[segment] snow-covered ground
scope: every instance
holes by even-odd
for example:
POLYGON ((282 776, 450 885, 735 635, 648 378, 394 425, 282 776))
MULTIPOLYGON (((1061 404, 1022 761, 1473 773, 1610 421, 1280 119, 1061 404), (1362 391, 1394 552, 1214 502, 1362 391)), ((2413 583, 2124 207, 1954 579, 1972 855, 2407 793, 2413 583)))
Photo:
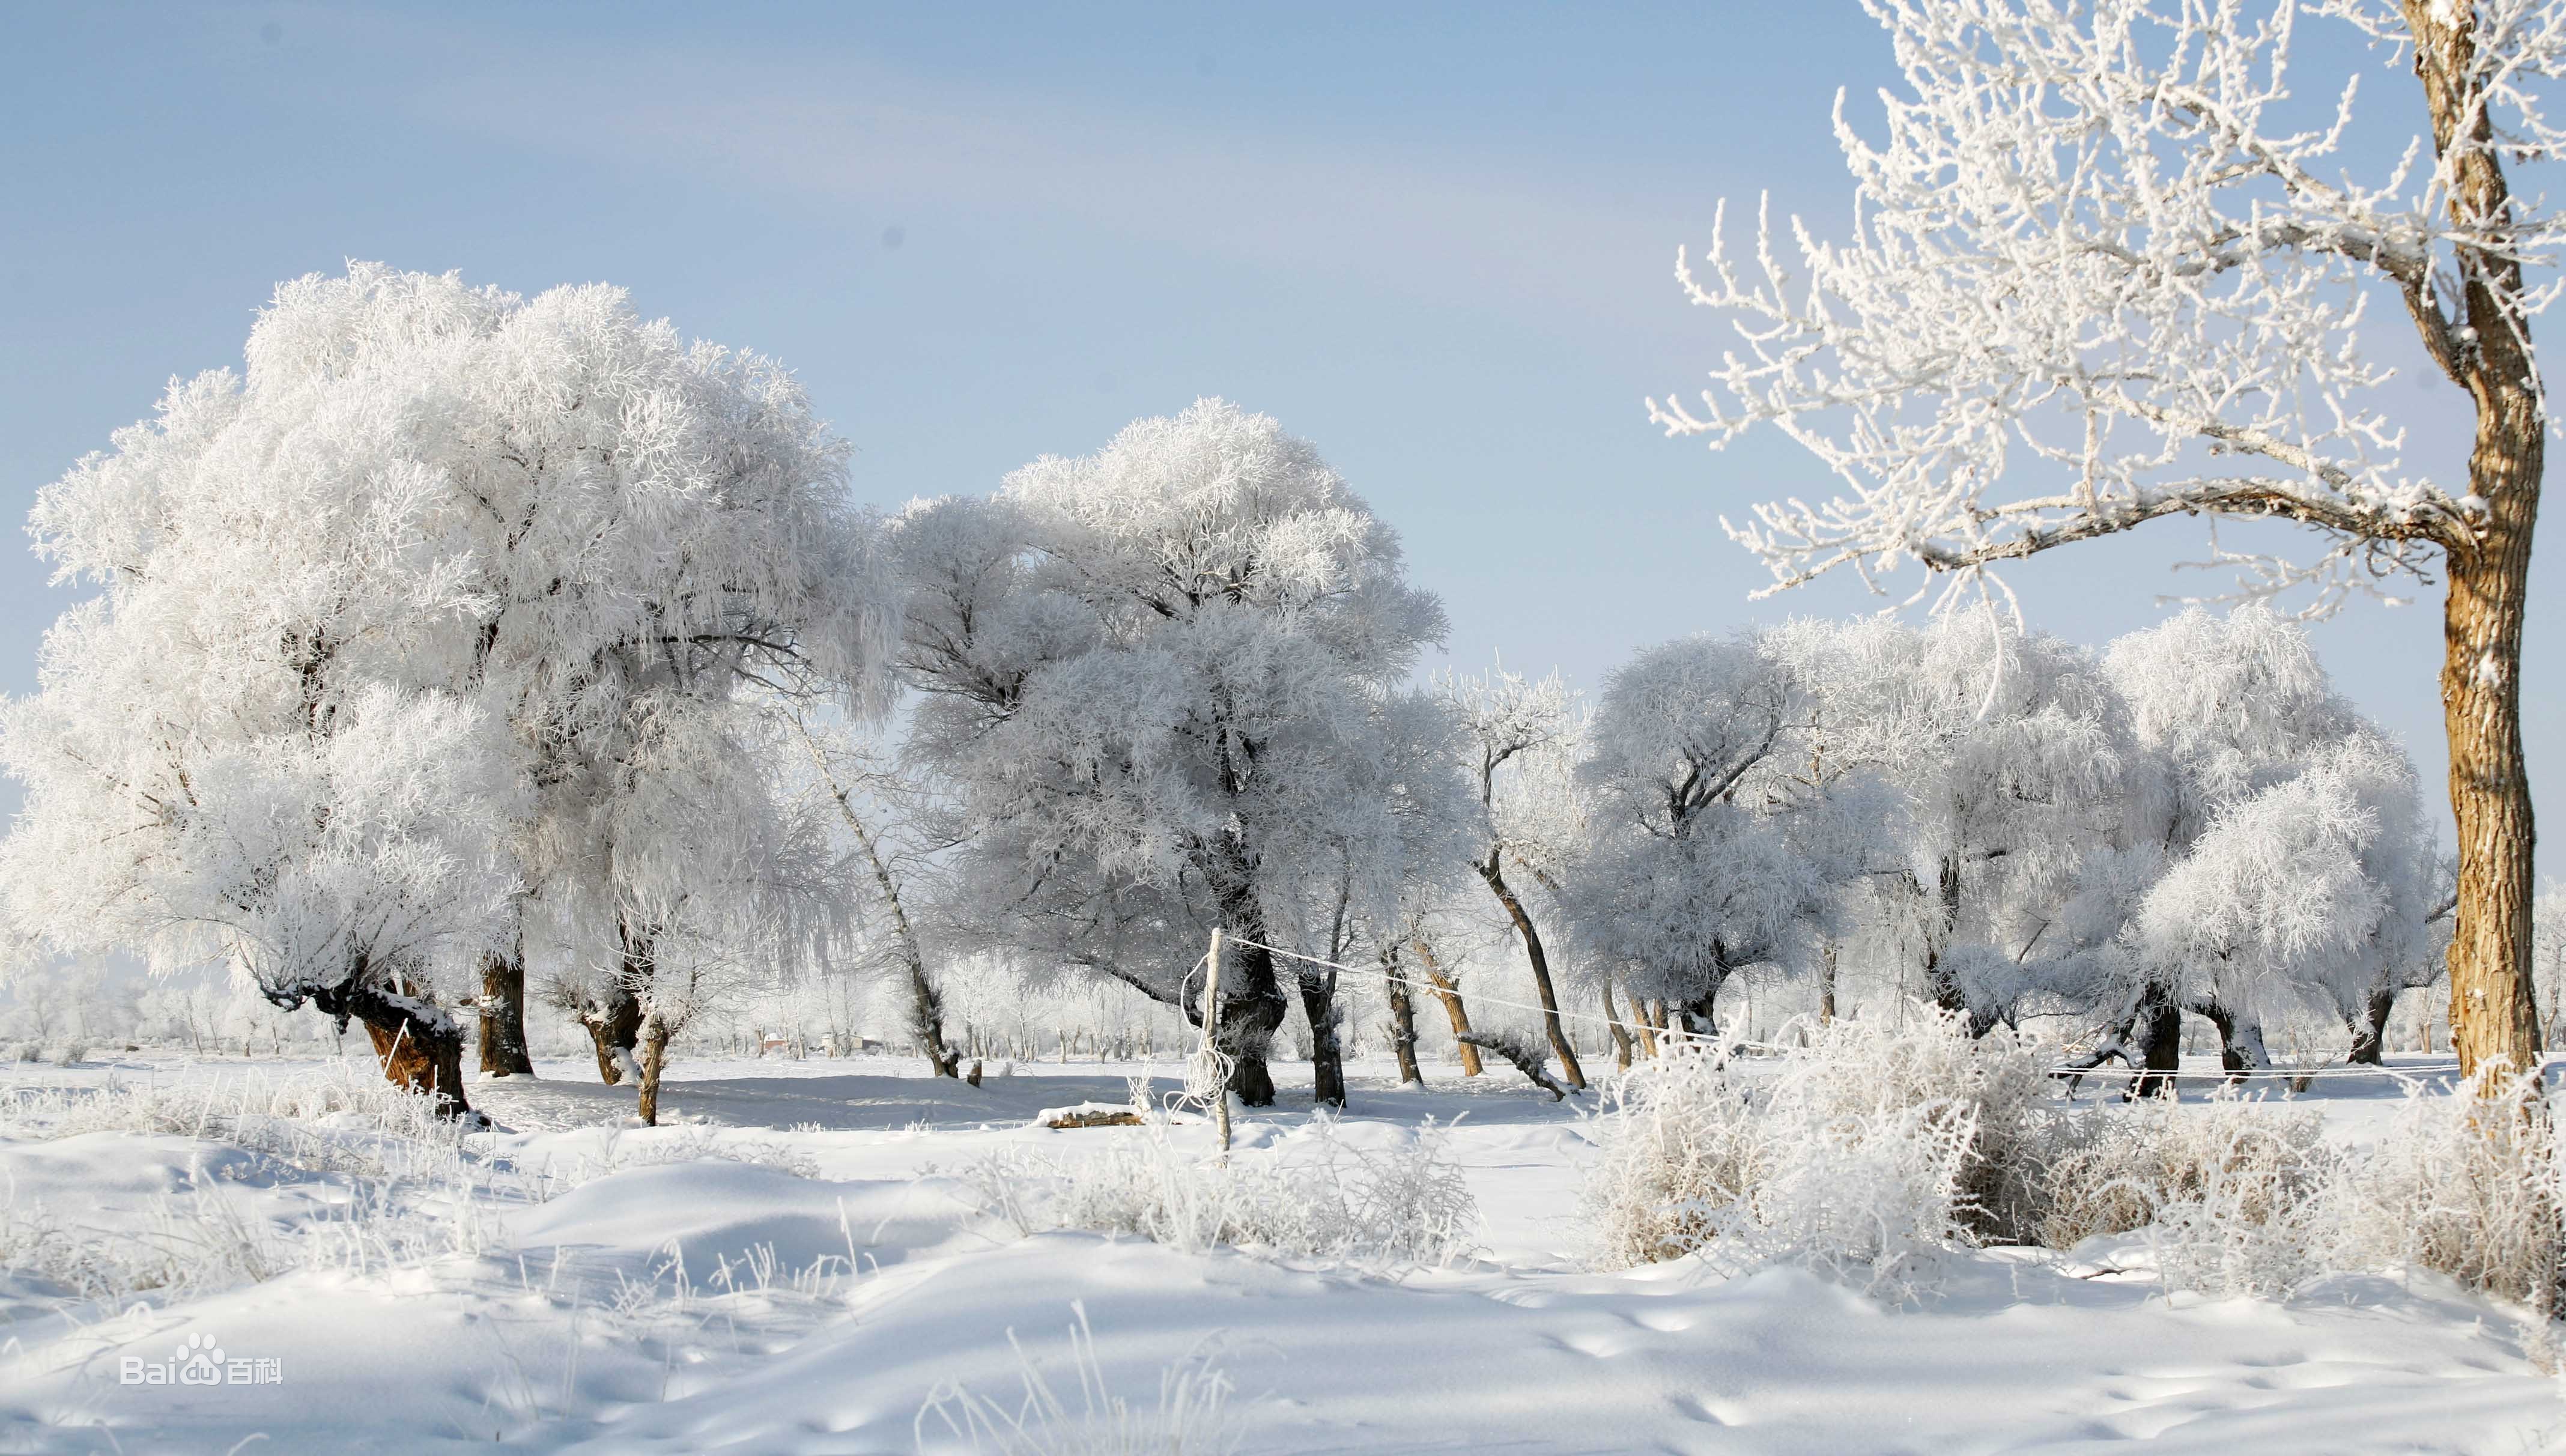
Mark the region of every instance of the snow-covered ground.
MULTIPOLYGON (((0 1140, 1 1253, 47 1226, 101 1245, 241 1263, 228 1287, 134 1295, 123 1313, 68 1301, 65 1283, 20 1274, 0 1283, 0 1449, 55 1452, 418 1451, 470 1446, 561 1451, 891 1452, 932 1447, 946 1427, 920 1409, 950 1381, 1012 1409, 1024 1352, 1079 1407, 1068 1333, 1083 1311, 1105 1387, 1147 1411, 1170 1366, 1208 1354, 1235 1387, 1228 1406, 1249 1451, 1796 1452, 2084 1450, 2511 1452, 2566 1448, 2558 1381, 2534 1372, 2516 1314, 2433 1277, 2333 1279, 2284 1303, 2168 1297, 2145 1273, 2006 1250, 1954 1257, 1928 1300, 1895 1310, 1812 1274, 1783 1269, 1725 1281, 1690 1263, 1598 1275, 1580 1266, 1574 1198, 1591 1144, 1578 1111, 1493 1075, 1464 1091, 1444 1068, 1427 1093, 1392 1091, 1383 1068, 1361 1067, 1337 1137, 1356 1149, 1405 1145, 1427 1117, 1444 1121, 1481 1215, 1480 1258, 1446 1269, 1364 1273, 1067 1232, 1021 1237, 973 1206, 952 1171, 1009 1148, 1080 1159, 1149 1130, 1032 1126, 1043 1108, 1127 1098, 1126 1067, 1024 1065, 975 1088, 923 1078, 905 1061, 681 1062, 670 1069, 661 1128, 626 1127, 633 1097, 571 1061, 472 1092, 500 1128, 472 1139, 483 1180, 465 1201, 430 1169, 364 1165, 364 1130, 318 1124, 355 1151, 320 1158, 165 1130, 0 1140), (297 1238, 340 1253, 278 1272, 250 1266, 297 1238), (348 1208, 357 1192, 396 1209, 376 1220, 348 1208), (164 1362, 207 1383, 146 1381, 164 1362)), ((0 1069, 0 1090, 320 1075, 311 1064, 190 1064, 128 1054, 116 1063, 0 1069)), ((2336 1080, 2311 1092, 2342 1136, 2360 1137, 2395 1100, 2388 1085, 2336 1080)), ((1313 1139, 1305 1092, 1237 1127, 1246 1148, 1313 1139)), ((1189 1121, 1174 1136, 1207 1149, 1210 1129, 1189 1121)))

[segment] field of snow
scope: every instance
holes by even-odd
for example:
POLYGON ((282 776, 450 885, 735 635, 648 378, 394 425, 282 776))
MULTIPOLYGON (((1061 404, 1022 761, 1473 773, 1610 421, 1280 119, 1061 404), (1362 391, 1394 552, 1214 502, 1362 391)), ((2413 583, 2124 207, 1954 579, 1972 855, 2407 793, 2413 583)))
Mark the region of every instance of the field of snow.
MULTIPOLYGON (((960 1420, 955 1385, 1012 1413, 1028 1359, 1074 1412, 1086 1407, 1069 1332, 1084 1317, 1105 1394, 1153 1412, 1167 1374, 1213 1363, 1231 1386, 1226 1415, 1249 1452, 1931 1452, 2048 1450, 2515 1452, 2566 1448, 2558 1380, 2535 1372, 2517 1314, 2433 1277, 2333 1279, 2285 1303, 2168 1297, 2149 1276, 2143 1239, 2071 1260, 2006 1250, 1952 1257, 1933 1296, 1900 1309, 1794 1269, 1724 1280, 1690 1262, 1599 1275, 1580 1265, 1575 1192, 1593 1146, 1578 1110, 1492 1075, 1465 1091, 1441 1068, 1429 1092, 1393 1091, 1382 1067, 1360 1067, 1334 1142, 1357 1151, 1400 1149, 1435 1119, 1478 1204, 1478 1255, 1443 1268, 1353 1270, 1076 1233, 1018 1234, 956 1175, 994 1152, 1091 1158, 1148 1128, 1041 1129, 1042 1109, 1127 1098, 1126 1067, 1023 1065, 976 1088, 922 1078, 908 1061, 675 1063, 658 1129, 626 1125, 634 1097, 575 1062, 546 1062, 540 1080, 476 1084, 471 1094, 499 1126, 470 1138, 472 1181, 403 1159, 348 1112, 249 1137, 234 1127, 0 1138, 0 1254, 25 1271, 42 1240, 232 1272, 126 1295, 123 1310, 77 1299, 77 1270, 11 1274, 0 1285, 0 1450, 59 1452, 387 1451, 873 1452, 969 1448, 928 1405, 960 1420)), ((317 1064, 189 1063, 129 1054, 115 1063, 0 1068, 0 1093, 121 1084, 161 1089, 173 1107, 225 1081, 333 1076, 317 1064)), ((2395 1100, 2383 1084, 2320 1083, 2332 1129, 2358 1138, 2395 1100)), ((1306 1096, 1239 1123, 1242 1149, 1318 1146, 1306 1096)), ((1187 1120, 1172 1135, 1208 1150, 1210 1129, 1187 1120)), ((1102 1449, 983 1441, 983 1450, 1102 1449)))

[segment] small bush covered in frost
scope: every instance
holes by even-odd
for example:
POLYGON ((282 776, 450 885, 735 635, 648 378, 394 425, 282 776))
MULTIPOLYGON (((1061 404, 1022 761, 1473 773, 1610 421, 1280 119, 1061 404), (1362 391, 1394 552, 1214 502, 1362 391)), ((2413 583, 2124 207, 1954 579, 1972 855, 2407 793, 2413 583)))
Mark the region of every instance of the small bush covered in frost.
POLYGON ((1444 1265, 1472 1254, 1478 1213, 1461 1173, 1445 1154, 1445 1132, 1429 1123, 1388 1147, 1367 1150, 1347 1142, 1331 1116, 1314 1115, 1305 1132, 1270 1146, 1201 1157, 1176 1147, 1164 1119, 1150 1116, 1140 1133, 1115 1138, 1086 1156, 1063 1159, 1021 1147, 988 1156, 957 1173, 982 1208, 1025 1234, 1067 1229, 1129 1234, 1196 1253, 1220 1244, 1283 1257, 1334 1263, 1444 1265))
POLYGON ((2399 1117, 2379 1142, 2348 1159, 2330 1191, 2331 1261, 2339 1267, 2370 1269, 2411 1263, 2549 1313, 2558 1312, 2562 1254, 2566 1254, 2566 1207, 2561 1207, 2555 1126, 2536 1075, 2504 1079, 2486 1095, 2432 1096, 2412 1088, 2399 1117))
POLYGON ((2063 1250, 2100 1235, 2143 1233, 2165 1285, 2214 1296, 2282 1296, 2317 1274, 2421 1267, 2541 1310, 2556 1310, 2566 1240, 2552 1125, 2535 1077, 2439 1096, 2415 1091, 2398 1122, 2372 1147, 2331 1146, 2316 1111, 2227 1093, 2184 1104, 2157 1098, 2076 1110, 2054 1098, 2038 1049, 2002 1033, 1971 1042, 1959 1018, 1926 1012, 1906 1024, 1840 1023, 1774 1065, 1735 1064, 1711 1053, 1672 1055, 1626 1078, 1599 1122, 1603 1149, 1583 1197, 1596 1264, 1615 1268, 1695 1255, 1731 1272, 1791 1261, 1858 1278, 1869 1290, 1908 1294, 1940 1250, 2006 1241, 2063 1250))
POLYGON ((2019 1221, 2029 1200, 2027 1151, 2047 1136, 2049 1091, 2041 1053, 2006 1031, 1973 1041, 1960 1017, 1918 1007, 1905 1026, 1864 1018, 1822 1028, 1808 1048, 1761 1067, 1732 1062, 1713 1051, 1680 1052, 1639 1069, 1618 1085, 1600 1121, 1604 1151, 1584 1195, 1598 1264, 1618 1268, 1699 1253, 1734 1271, 1787 1260, 1860 1275, 1870 1289, 1900 1289, 1941 1249, 1972 1242, 2019 1221))
POLYGON ((2147 1230, 2161 1276, 2169 1285, 2214 1295, 2281 1295, 2318 1269, 2326 1192, 2340 1174, 2341 1153, 2321 1140, 2322 1119, 2314 1110, 2280 1106, 2222 1092, 2201 1103, 2183 1104, 2160 1098, 2093 1109, 2061 1120, 2038 1174, 2036 1210, 2026 1229, 2027 1241, 2064 1251, 2091 1237, 2147 1230))

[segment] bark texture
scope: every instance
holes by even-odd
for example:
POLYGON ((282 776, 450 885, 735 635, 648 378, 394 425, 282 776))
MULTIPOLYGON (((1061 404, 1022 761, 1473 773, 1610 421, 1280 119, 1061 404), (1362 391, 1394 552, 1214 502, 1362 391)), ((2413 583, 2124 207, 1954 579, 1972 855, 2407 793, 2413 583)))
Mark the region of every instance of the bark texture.
POLYGON ((610 1086, 621 1085, 626 1068, 638 1046, 642 1019, 641 1003, 629 987, 617 985, 607 990, 602 999, 589 1002, 579 1010, 579 1019, 591 1036, 602 1082, 610 1086))
POLYGON ((1416 1034, 1413 1006, 1395 946, 1385 957, 1385 969, 1387 973, 1387 995, 1391 1020, 1391 1042, 1403 1086, 1423 1087, 1423 1080, 1414 1053, 1416 1034))
MULTIPOLYGON (((2544 414, 2533 382, 2537 368, 2521 305, 2520 263, 2497 249, 2462 247, 2455 254, 2461 329, 2453 331, 2430 296, 2409 290, 2408 305, 2438 363, 2471 397, 2477 418, 2469 465, 2470 495, 2483 507, 2445 547, 2444 662, 2441 683, 2459 863, 2453 939, 2448 951, 2452 1040, 2463 1076, 2491 1063, 2526 1069, 2538 1060, 2539 1039, 2530 978, 2534 822, 2519 723, 2519 675, 2532 542, 2544 466, 2544 414)), ((2515 206, 2490 140, 2490 119, 2476 90, 2476 7, 2438 0, 2405 0, 2403 11, 2417 43, 2415 69, 2426 95, 2437 153, 2453 161, 2448 211, 2461 226, 2501 228, 2515 206)))
POLYGON ((478 1046, 480 1072, 493 1077, 534 1076, 525 1026, 526 973, 521 950, 506 955, 486 954, 481 961, 481 996, 479 1009, 478 1046))
POLYGON ((2368 997, 2361 1015, 2351 1023, 2352 1040, 2346 1061, 2352 1065, 2384 1066, 2386 1028, 2395 1006, 2397 989, 2392 986, 2374 989, 2368 997))
POLYGON ((1307 967, 1296 974, 1297 989, 1311 1032, 1315 1102, 1342 1107, 1347 1099, 1341 1041, 1335 997, 1335 971, 1307 967))
POLYGON ((1459 1061, 1464 1078, 1474 1078, 1482 1075, 1483 1065, 1477 1046, 1467 1039, 1473 1030, 1458 986, 1443 973, 1428 943, 1420 937, 1412 942, 1430 984, 1447 1016, 1456 1044, 1459 1061))
POLYGON ((431 1096, 440 1115, 459 1117, 473 1114, 464 1092, 462 1063, 464 1039, 461 1024, 403 984, 378 985, 362 970, 348 985, 310 996, 315 1007, 344 1025, 351 1018, 364 1025, 388 1082, 431 1096))
POLYGON ((645 1017, 642 1030, 639 1086, 639 1114, 643 1125, 656 1126, 660 1085, 670 1033, 666 1025, 656 1016, 645 1017))
POLYGON ((2137 1060, 2140 1070, 2124 1093, 2130 1099, 2153 1095, 2171 1097, 2177 1095, 2177 1079, 2181 1051, 2181 1008, 2171 987, 2152 985, 2141 999, 2130 1038, 2142 1055, 2137 1060))

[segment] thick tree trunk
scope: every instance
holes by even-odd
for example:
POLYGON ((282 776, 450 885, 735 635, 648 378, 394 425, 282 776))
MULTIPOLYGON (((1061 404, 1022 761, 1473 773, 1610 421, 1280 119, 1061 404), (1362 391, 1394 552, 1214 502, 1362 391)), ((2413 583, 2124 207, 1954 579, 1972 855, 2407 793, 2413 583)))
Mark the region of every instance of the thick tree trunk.
POLYGON ((644 1018, 641 1032, 642 1052, 639 1071, 639 1113, 643 1125, 657 1126, 658 1095, 670 1033, 664 1022, 654 1015, 644 1018))
MULTIPOLYGON (((2462 1076, 2496 1063, 2520 1070, 2538 1065, 2540 1042, 2531 978, 2534 825, 2519 720, 2518 672, 2529 560, 2529 529, 2524 519, 2517 539, 2493 542, 2474 560, 2451 559, 2445 609, 2445 661, 2442 684, 2450 757, 2450 790, 2459 849, 2458 894, 2447 961, 2451 986, 2450 1026, 2462 1076)), ((2535 493, 2540 445, 2534 432, 2524 446, 2530 489, 2535 493)), ((2487 451, 2482 429, 2479 456, 2487 451)))
POLYGON ((1335 973, 1328 969, 1304 966, 1296 975, 1299 996, 1311 1033, 1311 1051, 1315 1103, 1343 1107, 1347 1100, 1342 1050, 1335 999, 1335 973))
POLYGON ((610 1086, 621 1085, 639 1042, 642 1019, 640 1001, 628 987, 620 984, 610 987, 600 1000, 591 1000, 579 1011, 579 1018, 591 1036, 602 1082, 610 1086))
POLYGON ((1428 943, 1419 936, 1411 942, 1418 954, 1429 983, 1446 1014, 1456 1043, 1458 1058, 1464 1078, 1474 1078, 1482 1075, 1483 1067, 1478 1048, 1466 1039, 1473 1031, 1458 985, 1444 975, 1428 943))
POLYGON ((2229 1082, 2242 1083, 2252 1074, 2269 1070, 2270 1061, 2259 1024, 2250 1016, 2241 1016, 2215 1000, 2195 1001, 2191 1009, 2211 1022, 2220 1037, 2221 1066, 2229 1082))
MULTIPOLYGON (((2447 953, 2452 1039, 2463 1076, 2491 1064, 2526 1071, 2538 1062, 2539 1038, 2530 985, 2534 824, 2519 722, 2520 662, 2533 535, 2544 466, 2544 416, 2532 381, 2537 371, 2522 306, 2522 265, 2497 239, 2494 248, 2460 247, 2454 257, 2463 330, 2452 340, 2430 293, 2410 289, 2409 305, 2437 358, 2472 397, 2476 419, 2468 476, 2473 514, 2461 539, 2445 540, 2444 663, 2441 682, 2459 864, 2453 938, 2447 953)), ((2449 166, 2448 210, 2462 228, 2500 227, 2516 211, 2496 154, 2477 53, 2477 8, 2432 0, 2403 0, 2438 154, 2449 166)))
POLYGON ((1414 1053, 1416 1034, 1413 1004, 1395 946, 1383 956, 1391 1024, 1391 1043, 1403 1087, 1423 1087, 1423 1080, 1414 1053))
POLYGON ((2368 996, 2361 1016, 2351 1023, 2352 1038, 2346 1062, 2354 1065, 2383 1066, 2385 1054, 2385 1033, 2397 999, 2398 989, 2392 985, 2374 988, 2368 996))
MULTIPOLYGON (((1285 1021, 1289 1004, 1279 982, 1273 955, 1266 949, 1266 924, 1242 871, 1219 897, 1228 923, 1227 950, 1217 978, 1219 990, 1218 1022, 1213 1043, 1232 1063, 1228 1089, 1247 1106, 1271 1106, 1276 1093, 1268 1062, 1270 1043, 1285 1021)), ((1186 1015, 1199 1026, 1202 1009, 1188 997, 1186 1015)))
POLYGON ((1531 918, 1503 876, 1498 849, 1492 849, 1487 858, 1476 866, 1481 876, 1506 911, 1524 944, 1543 1014, 1548 1041, 1570 1088, 1582 1091, 1587 1086, 1577 1056, 1563 1029, 1544 945, 1531 918))
POLYGON ((2177 1079, 2181 1051, 2181 1007, 2171 988, 2152 985, 2142 997, 2131 1038, 2141 1048, 2140 1071, 2124 1093, 2130 1099, 2153 1095, 2172 1097, 2177 1094, 2177 1079))
POLYGON ((489 954, 482 957, 478 1047, 480 1072, 491 1077, 533 1076, 525 1022, 526 975, 521 950, 507 955, 489 954))
POLYGON ((440 1115, 455 1117, 473 1114, 463 1092, 463 1028, 451 1015, 398 982, 394 988, 374 985, 362 968, 348 986, 311 996, 314 1006, 344 1026, 351 1018, 363 1023, 388 1082, 431 1096, 440 1115))
POLYGON ((1692 998, 1672 1003, 1670 1007, 1673 1019, 1688 1036, 1705 1040, 1714 1039, 1717 1035, 1715 1003, 1728 974, 1724 969, 1715 972, 1710 984, 1705 990, 1692 998))

